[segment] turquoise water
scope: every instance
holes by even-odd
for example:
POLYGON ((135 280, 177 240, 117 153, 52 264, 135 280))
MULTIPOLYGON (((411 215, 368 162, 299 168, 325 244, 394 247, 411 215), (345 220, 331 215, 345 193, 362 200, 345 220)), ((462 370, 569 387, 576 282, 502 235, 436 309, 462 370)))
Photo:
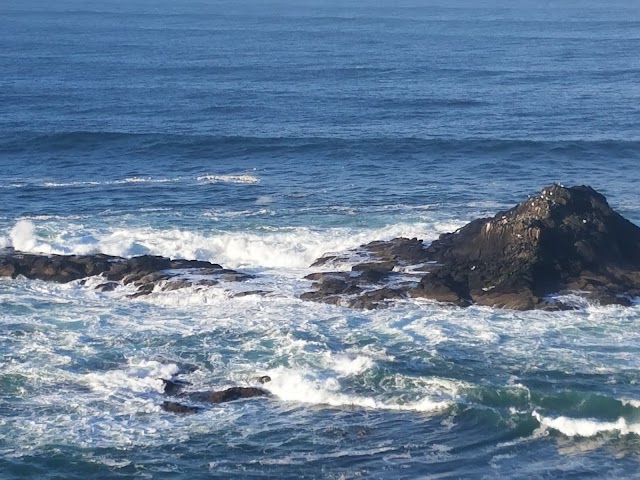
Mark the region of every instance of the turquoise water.
POLYGON ((47 253, 151 254, 208 260, 256 275, 247 283, 156 293, 131 300, 125 287, 104 294, 79 283, 59 285, 23 280, 0 280, 0 478, 549 478, 632 478, 638 474, 640 440, 639 307, 623 308, 583 304, 572 312, 514 312, 474 307, 463 309, 421 301, 403 301, 376 312, 299 301, 297 296, 311 286, 304 279, 314 258, 379 239, 407 236, 432 240, 474 218, 507 208, 551 182, 591 185, 606 195, 613 208, 640 224, 639 132, 640 8, 635 2, 490 3, 481 8, 470 2, 194 2, 28 2, 0 5, 0 245, 47 253), (272 397, 211 406, 198 415, 176 416, 160 410, 162 381, 179 372, 195 391, 253 384, 254 377, 269 374, 272 397), (267 296, 232 297, 238 290, 270 290, 267 296))

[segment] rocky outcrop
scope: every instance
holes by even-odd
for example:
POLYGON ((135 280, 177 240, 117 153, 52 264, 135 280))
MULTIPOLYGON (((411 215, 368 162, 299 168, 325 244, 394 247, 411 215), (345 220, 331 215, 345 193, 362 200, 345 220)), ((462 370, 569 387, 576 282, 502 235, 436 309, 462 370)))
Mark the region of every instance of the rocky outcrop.
MULTIPOLYGON (((375 241, 348 252, 327 254, 314 262, 313 266, 325 270, 306 276, 311 283, 311 290, 302 294, 301 299, 359 308, 377 308, 393 301, 410 297, 423 298, 464 306, 474 304, 522 310, 568 308, 558 300, 549 299, 556 293, 576 292, 597 303, 628 305, 640 294, 640 229, 611 209, 604 197, 590 187, 582 186, 567 188, 555 184, 513 207, 490 218, 477 219, 456 231, 442 235, 428 246, 420 239, 397 238, 387 241, 375 241)), ((145 255, 129 259, 101 254, 87 255, 40 255, 0 249, 0 276, 15 278, 19 276, 46 281, 67 282, 98 276, 104 279, 95 288, 101 291, 111 291, 122 285, 132 285, 135 289, 134 296, 195 286, 205 288, 223 282, 238 282, 252 277, 207 261, 170 259, 165 257, 145 255)), ((272 295, 265 289, 232 293, 235 298, 251 295, 272 295)))
POLYGON ((314 290, 303 294, 302 299, 373 309, 389 300, 406 297, 421 297, 463 306, 476 304, 521 310, 568 308, 557 300, 549 300, 549 296, 559 293, 577 292, 598 303, 628 305, 633 297, 640 296, 640 229, 611 209, 605 198, 590 187, 582 186, 568 188, 555 185, 542 190, 541 194, 525 200, 511 209, 497 214, 493 217, 474 220, 457 231, 443 235, 425 248, 418 239, 396 239, 386 242, 373 242, 345 254, 332 254, 317 260, 313 265, 326 266, 356 258, 362 260, 347 272, 320 272, 306 277, 313 281, 314 290), (413 273, 424 271, 412 285, 405 272, 405 282, 398 282, 399 270, 414 265, 413 273))
POLYGON ((541 190, 541 194, 527 199, 508 211, 498 213, 493 217, 473 221, 456 232, 443 235, 427 248, 429 259, 437 263, 412 292, 413 295, 462 304, 472 303, 523 310, 538 308, 557 308, 563 306, 545 299, 549 295, 566 291, 581 291, 589 298, 602 304, 630 304, 630 297, 640 296, 640 228, 628 221, 611 209, 605 198, 590 187, 583 186, 568 188, 556 185, 541 190))
POLYGON ((224 268, 219 265, 205 261, 177 259, 173 260, 165 257, 145 255, 128 259, 120 257, 101 254, 83 255, 49 255, 25 253, 9 249, 0 250, 0 276, 15 278, 21 276, 32 279, 64 283, 99 275, 103 276, 105 281, 95 288, 101 291, 110 291, 122 284, 127 285, 132 284, 138 289, 134 296, 150 294, 156 288, 166 291, 193 286, 211 286, 223 281, 241 281, 252 277, 250 275, 224 268))

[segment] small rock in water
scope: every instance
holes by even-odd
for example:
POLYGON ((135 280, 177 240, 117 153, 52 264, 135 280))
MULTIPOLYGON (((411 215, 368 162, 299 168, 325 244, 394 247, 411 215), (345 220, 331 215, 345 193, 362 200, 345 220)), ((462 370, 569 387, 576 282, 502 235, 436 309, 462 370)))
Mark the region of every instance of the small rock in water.
POLYGON ((177 402, 169 401, 164 401, 161 406, 163 410, 171 413, 180 414, 192 414, 197 413, 201 410, 199 407, 189 406, 177 402))
POLYGON ((232 387, 221 391, 203 392, 197 392, 190 394, 190 398, 196 401, 216 403, 222 403, 236 400, 271 395, 265 390, 254 387, 232 387))

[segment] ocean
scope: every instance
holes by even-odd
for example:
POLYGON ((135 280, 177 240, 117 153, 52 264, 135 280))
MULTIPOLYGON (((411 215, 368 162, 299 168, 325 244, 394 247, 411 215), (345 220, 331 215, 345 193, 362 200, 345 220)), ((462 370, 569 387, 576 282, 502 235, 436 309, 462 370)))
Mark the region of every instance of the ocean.
POLYGON ((636 1, 473 1, 168 0, 3 0, 0 13, 0 246, 41 253, 103 253, 128 257, 145 254, 208 260, 255 276, 246 282, 176 290, 131 299, 127 287, 101 293, 80 282, 57 284, 25 279, 0 279, 0 479, 219 478, 439 479, 640 478, 640 303, 629 308, 582 303, 576 311, 520 312, 473 306, 465 309, 423 300, 401 300, 379 310, 361 310, 300 300, 315 258, 380 239, 415 236, 429 242, 477 217, 494 215, 552 183, 594 186, 623 216, 640 225, 640 4, 636 1), (252 384, 256 376, 270 375, 269 397, 208 406, 198 414, 182 416, 162 411, 162 379, 177 375, 197 391, 252 384), (268 295, 232 296, 247 290, 266 290, 268 295))

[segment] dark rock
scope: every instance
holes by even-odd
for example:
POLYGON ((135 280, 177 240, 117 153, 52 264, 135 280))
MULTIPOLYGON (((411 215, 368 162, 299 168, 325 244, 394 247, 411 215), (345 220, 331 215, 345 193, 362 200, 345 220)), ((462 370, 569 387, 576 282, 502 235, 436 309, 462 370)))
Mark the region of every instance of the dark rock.
POLYGON ((193 286, 208 287, 223 281, 232 282, 245 280, 253 276, 223 268, 219 265, 204 261, 190 260, 172 260, 165 257, 145 255, 129 259, 101 254, 85 255, 48 255, 17 252, 12 249, 2 249, 0 253, 0 276, 16 278, 19 274, 27 278, 64 283, 83 279, 90 276, 103 275, 107 281, 95 287, 101 291, 110 291, 116 288, 120 281, 124 285, 132 284, 137 287, 137 292, 129 296, 133 298, 151 293, 157 286, 159 290, 173 290, 193 286))
POLYGON ((16 267, 11 263, 7 261, 4 259, 0 259, 0 276, 3 277, 10 277, 15 278, 17 275, 16 271, 16 267))
POLYGON ((328 254, 315 260, 310 267, 326 266, 337 263, 351 263, 353 258, 359 258, 366 262, 374 262, 379 265, 387 263, 395 266, 418 265, 428 260, 428 256, 423 245, 423 241, 416 238, 412 239, 401 237, 386 241, 374 241, 342 254, 328 254))
POLYGON ((311 265, 311 267, 320 267, 332 263, 340 258, 340 256, 327 254, 315 260, 311 265))
POLYGON ((193 286, 193 281, 185 278, 179 278, 166 282, 162 289, 164 291, 172 291, 193 286))
POLYGON ((376 263, 372 262, 358 264, 352 267, 352 272, 356 272, 359 282, 370 283, 378 283, 389 275, 393 270, 394 266, 393 262, 380 262, 376 263))
POLYGON ((96 290, 104 292, 109 292, 115 290, 119 285, 119 283, 114 281, 108 281, 110 282, 103 283, 95 287, 96 290))
POLYGON ((414 265, 422 263, 428 260, 428 255, 424 248, 423 241, 416 238, 410 239, 401 237, 386 241, 375 241, 363 246, 364 250, 370 252, 373 258, 380 262, 388 262, 394 265, 414 265))
POLYGON ((248 296, 255 295, 264 296, 269 294, 273 292, 262 290, 250 290, 248 291, 238 292, 232 295, 235 298, 243 297, 248 296))
POLYGON ((476 304, 520 310, 539 309, 552 310, 572 308, 555 300, 548 300, 549 295, 578 290, 590 300, 602 304, 630 305, 633 297, 640 296, 640 229, 612 210, 603 196, 587 186, 568 188, 555 185, 544 189, 540 195, 527 199, 516 206, 491 218, 477 219, 453 233, 444 234, 426 248, 419 239, 396 238, 390 241, 371 242, 343 255, 333 254, 318 259, 313 265, 322 265, 364 259, 348 272, 319 272, 304 277, 313 281, 314 290, 301 295, 302 299, 363 308, 375 308, 390 300, 408 295, 464 306, 476 304), (415 266, 409 276, 421 270, 429 272, 411 286, 411 278, 403 284, 391 283, 398 276, 393 267, 415 266), (371 286, 381 284, 383 288, 371 290, 371 286))
MULTIPOLYGON (((389 279, 394 274, 393 270, 397 264, 391 261, 382 262, 366 262, 354 265, 349 272, 316 272, 304 277, 315 282, 312 286, 315 290, 303 293, 300 297, 301 299, 357 308, 370 309, 376 308, 386 303, 387 300, 406 298, 408 289, 397 286, 393 288, 386 287, 372 290, 371 287, 389 279)), ((391 245, 398 245, 403 244, 405 240, 414 245, 413 241, 405 239, 396 239, 387 243, 391 245)))
POLYGON ((160 379, 163 383, 163 392, 168 395, 175 395, 180 393, 187 386, 191 384, 188 382, 177 380, 162 379, 160 379))
POLYGON ((221 391, 205 392, 197 392, 190 394, 190 398, 196 401, 215 403, 221 403, 233 401, 241 399, 263 396, 269 396, 270 394, 265 390, 254 387, 232 387, 221 391))
POLYGON ((263 384, 267 383, 271 381, 271 377, 266 375, 265 376, 261 376, 256 378, 256 382, 257 381, 262 384, 263 384))
POLYGON ((198 407, 192 406, 188 406, 177 402, 171 401, 165 401, 161 404, 161 408, 165 411, 172 413, 179 414, 191 414, 198 413, 201 409, 198 407))
POLYGON ((402 289, 385 287, 380 289, 365 292, 362 294, 346 300, 340 303, 351 307, 365 309, 374 309, 379 307, 388 301, 402 299, 407 297, 406 291, 402 289))
POLYGON ((190 269, 188 270, 197 269, 218 269, 222 270, 222 267, 218 264, 213 264, 207 261, 178 259, 176 260, 171 260, 169 268, 174 269, 190 269))
POLYGON ((502 212, 491 218, 474 220, 456 232, 442 235, 426 249, 429 259, 437 263, 412 292, 412 296, 423 297, 460 304, 470 303, 521 310, 556 307, 545 300, 545 296, 569 289, 587 290, 589 299, 604 303, 628 304, 628 298, 622 295, 635 296, 640 295, 640 228, 625 219, 611 209, 603 196, 591 188, 583 186, 568 188, 555 185, 544 189, 540 195, 527 199, 508 211, 502 212))

